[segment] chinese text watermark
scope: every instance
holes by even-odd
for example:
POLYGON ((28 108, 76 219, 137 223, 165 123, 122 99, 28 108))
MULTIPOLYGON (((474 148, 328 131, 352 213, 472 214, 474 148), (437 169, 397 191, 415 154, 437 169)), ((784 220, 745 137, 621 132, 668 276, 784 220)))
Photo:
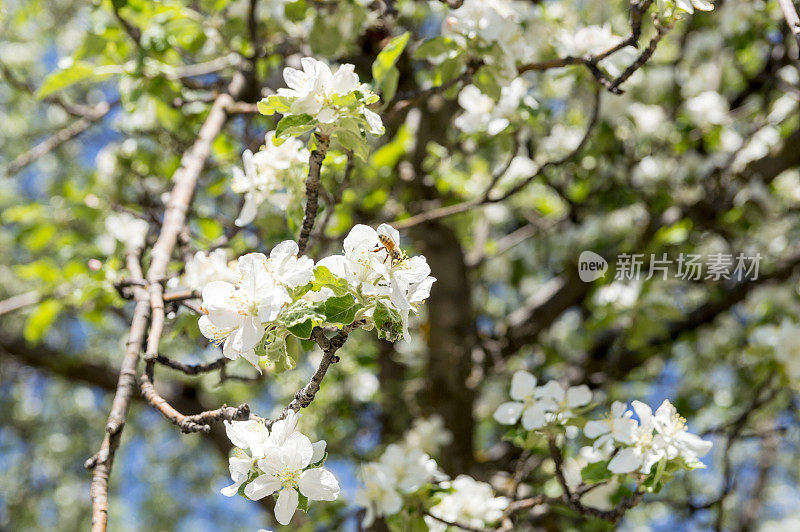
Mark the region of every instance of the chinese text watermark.
MULTIPOLYGON (((614 271, 614 280, 622 281, 631 280, 649 280, 656 277, 665 280, 671 278, 692 281, 708 280, 717 281, 732 279, 738 281, 758 279, 761 254, 749 255, 744 253, 732 254, 715 253, 706 255, 687 253, 681 253, 676 257, 669 258, 667 254, 632 254, 624 253, 617 256, 614 271)), ((599 278, 604 277, 609 267, 608 262, 600 255, 591 251, 585 251, 580 254, 578 271, 580 279, 585 282, 591 282, 599 278)))

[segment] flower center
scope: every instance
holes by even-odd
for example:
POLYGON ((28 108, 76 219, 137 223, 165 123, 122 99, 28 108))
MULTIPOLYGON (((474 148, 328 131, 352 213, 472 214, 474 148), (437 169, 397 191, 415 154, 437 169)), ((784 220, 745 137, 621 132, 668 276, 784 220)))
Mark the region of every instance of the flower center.
POLYGON ((293 469, 286 467, 279 471, 274 475, 284 488, 297 488, 299 478, 300 474, 300 470, 293 469))

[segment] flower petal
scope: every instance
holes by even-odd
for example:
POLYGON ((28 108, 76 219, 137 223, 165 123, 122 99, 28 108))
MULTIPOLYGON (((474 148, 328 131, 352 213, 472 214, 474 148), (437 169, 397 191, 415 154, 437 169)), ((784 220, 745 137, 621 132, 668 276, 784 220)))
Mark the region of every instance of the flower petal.
POLYGON ((617 453, 608 464, 608 470, 616 474, 630 473, 642 466, 642 455, 634 448, 624 448, 617 453))
POLYGON ((273 493, 278 490, 281 486, 280 482, 271 475, 265 474, 257 477, 250 483, 245 488, 244 492, 247 497, 252 500, 258 500, 273 493))
POLYGON ((294 489, 282 489, 275 506, 275 516, 277 521, 282 525, 288 525, 292 518, 297 508, 299 501, 299 497, 298 492, 294 489))
POLYGON ((506 425, 513 425, 518 421, 524 407, 523 403, 517 402, 507 402, 500 405, 495 412, 493 418, 499 423, 506 425))
POLYGON ((300 492, 311 500, 332 501, 338 498, 340 490, 339 483, 333 474, 325 468, 315 468, 304 471, 301 475, 298 481, 298 485, 300 492))
POLYGON ((526 371, 520 370, 515 372, 512 378, 510 393, 511 398, 518 401, 522 401, 533 396, 537 381, 536 377, 526 371))

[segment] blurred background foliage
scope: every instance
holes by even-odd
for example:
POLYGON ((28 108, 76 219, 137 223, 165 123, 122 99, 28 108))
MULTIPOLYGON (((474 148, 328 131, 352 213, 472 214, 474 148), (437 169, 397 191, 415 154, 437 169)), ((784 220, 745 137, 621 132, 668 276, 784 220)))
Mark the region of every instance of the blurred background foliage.
MULTIPOLYGON (((800 194, 797 48, 775 1, 719 0, 714 11, 682 20, 661 43, 651 61, 624 85, 624 95, 602 94, 598 122, 581 156, 545 170, 513 198, 403 230, 404 246, 426 254, 438 281, 410 344, 389 345, 361 332, 354 333, 312 407, 303 413, 303 432, 328 441, 329 464, 344 486, 341 503, 314 505, 298 530, 357 529, 358 509, 352 504, 356 468, 402 435, 415 417, 440 413, 456 439, 441 461, 446 470, 497 480, 517 457, 491 419, 514 369, 525 368, 547 378, 590 383, 604 400, 672 400, 694 429, 716 442, 708 469, 680 479, 625 516, 621 529, 798 529, 797 357, 752 345, 751 332, 761 325, 800 320, 797 281, 800 194), (745 283, 653 279, 640 282, 614 282, 611 274, 589 285, 577 280, 577 256, 589 248, 612 262, 618 254, 761 253, 760 279, 745 283)), ((81 464, 98 448, 118 371, 132 308, 113 287, 124 274, 122 249, 109 234, 104 221, 112 211, 131 210, 156 223, 182 155, 191 145, 212 101, 240 62, 252 62, 249 103, 283 85, 280 69, 303 55, 354 64, 362 80, 371 80, 370 64, 390 36, 409 30, 412 43, 398 62, 400 96, 453 75, 447 62, 433 65, 412 57, 420 41, 436 36, 449 8, 445 3, 398 0, 393 19, 364 1, 261 0, 257 8, 255 34, 248 25, 249 1, 4 1, 0 6, 0 219, 0 297, 3 311, 0 323, 0 527, 8 530, 85 529, 90 521, 88 477, 81 464), (73 127, 79 132, 43 153, 34 148, 73 127)), ((511 125, 496 135, 462 133, 452 123, 462 112, 453 90, 383 113, 387 134, 375 142, 367 163, 358 162, 324 235, 317 235, 309 252, 315 259, 337 250, 352 224, 392 221, 475 197, 515 153, 518 159, 499 182, 506 190, 528 167, 567 152, 589 123, 596 84, 588 70, 577 67, 528 73, 536 105, 515 111, 511 125)), ((111 530, 250 530, 275 526, 259 504, 218 495, 227 480, 227 442, 219 436, 183 435, 136 399, 111 479, 111 530)), ((264 417, 279 411, 311 374, 320 354, 311 352, 294 371, 258 378, 244 361, 229 365, 225 373, 190 378, 159 369, 163 394, 189 411, 245 402, 264 417)), ((245 113, 233 117, 214 145, 190 214, 191 249, 205 249, 227 235, 240 207, 229 181, 243 149, 260 145, 277 118, 245 113)), ((529 25, 542 60, 559 55, 558 39, 584 25, 608 25, 616 35, 628 34, 628 2, 530 1, 540 16, 529 25)), ((301 210, 266 211, 226 243, 231 258, 295 237, 301 210)), ((219 356, 200 335, 192 312, 175 306, 162 346, 171 357, 193 363, 219 356)), ((534 518, 533 525, 551 530, 612 528, 553 508, 534 518)), ((323 169, 323 187, 335 191, 346 165, 343 153, 331 153, 323 169)), ((555 489, 546 464, 530 478, 535 492, 555 489)))

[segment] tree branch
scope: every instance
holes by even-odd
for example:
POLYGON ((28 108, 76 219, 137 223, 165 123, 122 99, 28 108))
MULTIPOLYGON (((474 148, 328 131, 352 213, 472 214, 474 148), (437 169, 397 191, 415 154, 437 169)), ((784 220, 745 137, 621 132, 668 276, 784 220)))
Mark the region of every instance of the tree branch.
POLYGON ((304 217, 298 241, 299 254, 303 254, 305 250, 315 222, 318 206, 318 199, 320 183, 320 176, 322 165, 329 147, 330 137, 318 132, 314 134, 317 141, 317 148, 311 152, 309 159, 309 167, 308 176, 306 182, 306 204, 304 217))
MULTIPOLYGON (((92 503, 92 532, 103 532, 107 529, 108 515, 108 480, 135 383, 139 354, 144 343, 148 320, 152 306, 153 320, 147 349, 157 349, 164 318, 162 281, 165 275, 168 264, 185 221, 187 211, 200 173, 210 153, 211 143, 221 131, 226 121, 226 107, 235 100, 244 85, 243 76, 237 72, 227 92, 217 97, 206 119, 192 148, 184 156, 182 165, 174 175, 175 184, 169 198, 159 236, 151 252, 151 260, 147 276, 148 288, 133 286, 136 307, 118 384, 107 426, 106 435, 102 443, 93 472, 91 493, 92 503)), ((134 279, 142 280, 143 276, 137 255, 129 254, 128 269, 134 279)))

